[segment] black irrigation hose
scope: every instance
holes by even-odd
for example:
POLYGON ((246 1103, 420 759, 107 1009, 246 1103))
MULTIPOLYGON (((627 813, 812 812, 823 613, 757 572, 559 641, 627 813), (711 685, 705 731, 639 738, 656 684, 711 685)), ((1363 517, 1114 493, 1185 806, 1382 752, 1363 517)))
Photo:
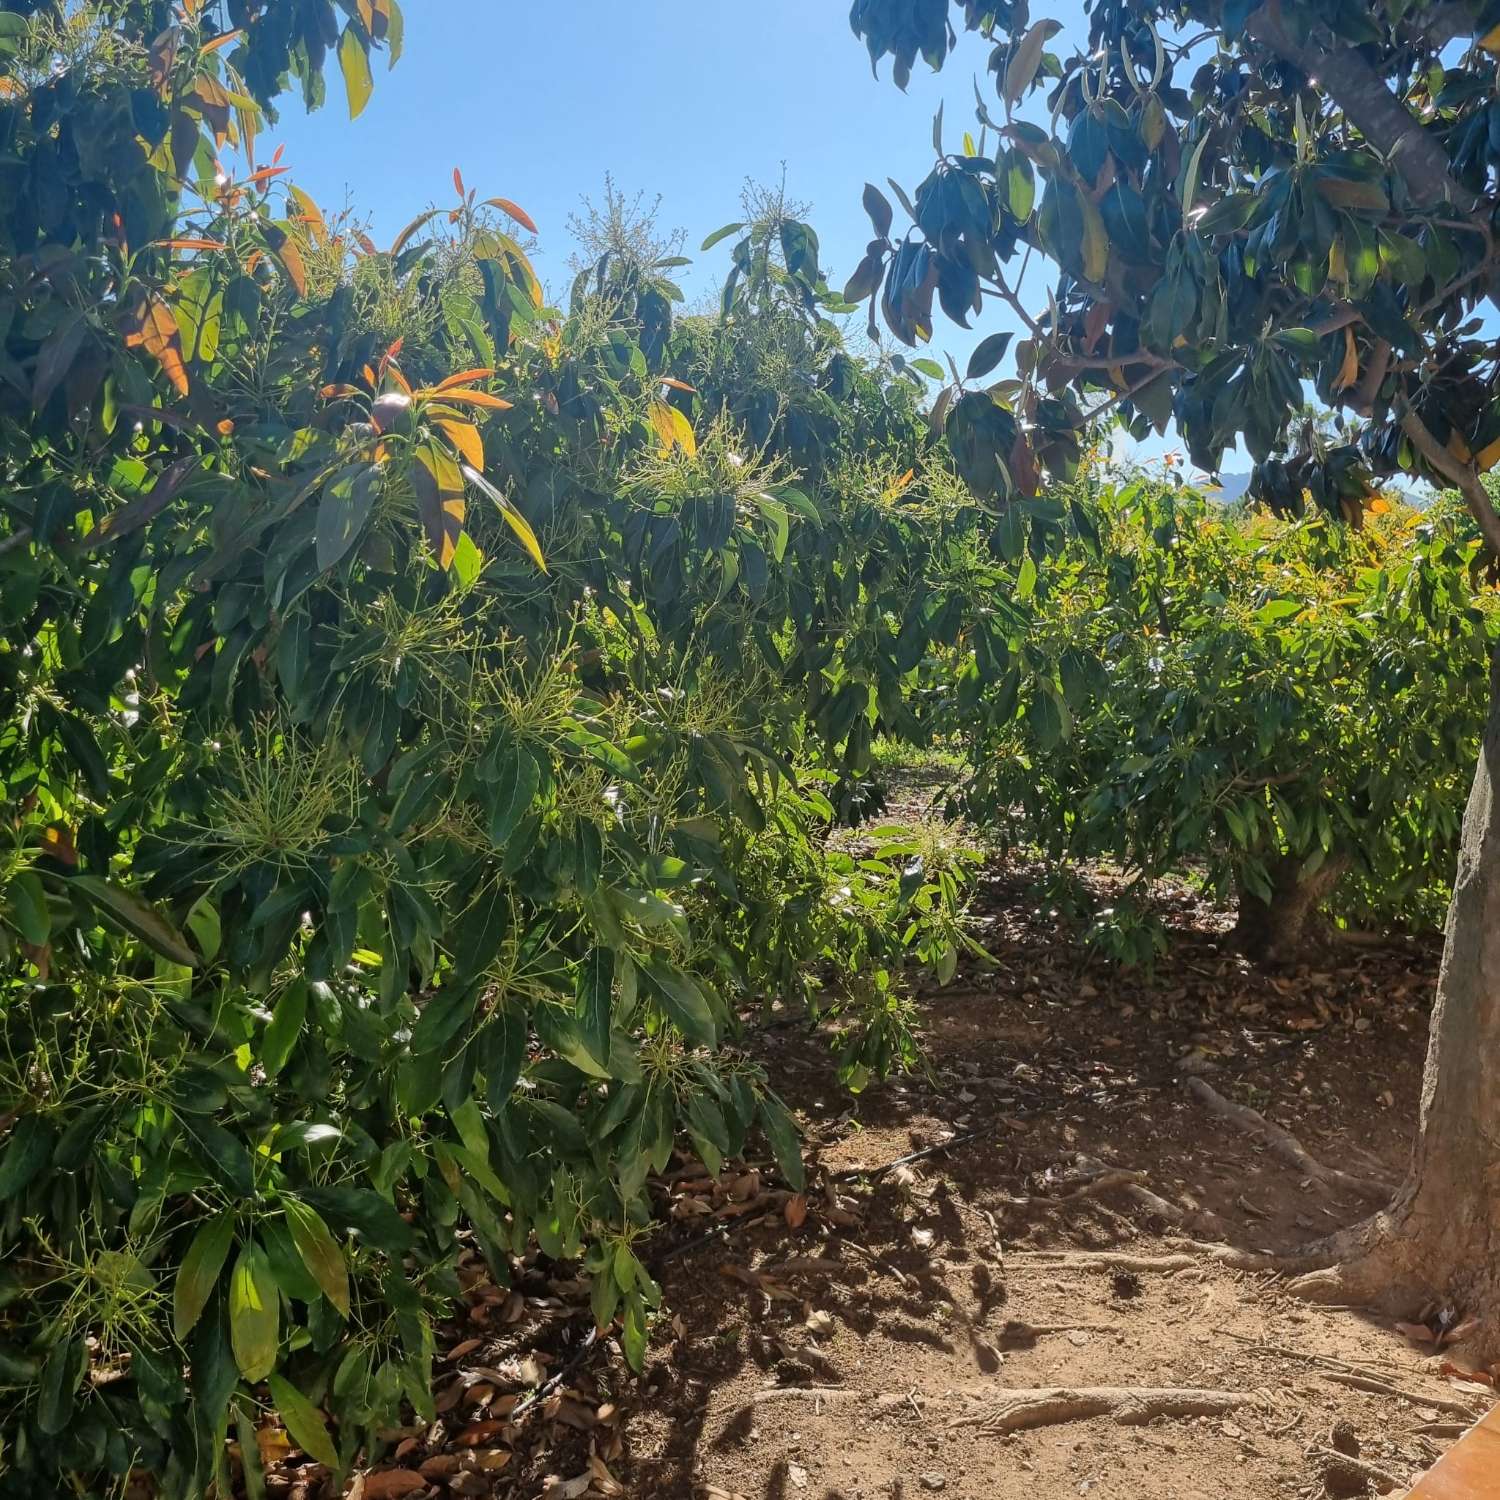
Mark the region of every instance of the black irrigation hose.
POLYGON ((508 1419, 511 1424, 517 1424, 534 1409, 548 1399, 585 1362, 600 1338, 599 1330, 595 1326, 589 1332, 581 1345, 559 1370, 540 1385, 535 1392, 521 1400, 510 1414, 508 1419))

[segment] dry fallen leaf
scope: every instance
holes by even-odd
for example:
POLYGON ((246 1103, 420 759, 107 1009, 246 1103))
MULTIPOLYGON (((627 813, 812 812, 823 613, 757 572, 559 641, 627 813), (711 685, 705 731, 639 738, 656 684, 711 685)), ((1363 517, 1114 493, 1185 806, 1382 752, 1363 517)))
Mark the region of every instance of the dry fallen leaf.
POLYGON ((1438 1368, 1440 1374, 1462 1380, 1486 1385, 1495 1388, 1497 1378, 1489 1372, 1462 1367, 1450 1360, 1443 1360, 1438 1368))
POLYGON ((807 1218, 808 1206, 806 1194, 796 1194, 788 1199, 784 1211, 785 1220, 788 1226, 793 1229, 800 1228, 807 1218))
POLYGON ((365 1474, 364 1478, 364 1500, 397 1500, 427 1487, 427 1481, 417 1472, 406 1469, 392 1469, 365 1474))

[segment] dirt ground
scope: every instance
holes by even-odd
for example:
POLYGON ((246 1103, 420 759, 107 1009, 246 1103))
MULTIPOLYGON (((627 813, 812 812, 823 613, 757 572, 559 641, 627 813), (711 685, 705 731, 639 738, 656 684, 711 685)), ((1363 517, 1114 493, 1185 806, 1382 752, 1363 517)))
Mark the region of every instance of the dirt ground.
POLYGON ((1228 1269, 1189 1241, 1285 1251, 1363 1217, 1403 1171, 1416 1109, 1437 947, 1341 953, 1336 965, 1272 977, 1249 970, 1222 941, 1227 921, 1182 888, 1160 892, 1174 941, 1153 975, 1090 965, 1055 913, 1030 905, 1023 872, 987 876, 977 934, 998 962, 924 998, 930 1074, 893 1079, 853 1099, 836 1084, 825 1050, 796 1025, 772 1026, 755 1045, 806 1131, 811 1178, 806 1197, 791 1196, 764 1161, 729 1170, 717 1184, 688 1162, 659 1185, 665 1229, 649 1257, 666 1294, 644 1377, 635 1379, 610 1341, 580 1354, 582 1288, 543 1274, 506 1295, 477 1282, 441 1380, 438 1428, 392 1435, 404 1477, 366 1475, 364 1500, 390 1495, 657 1496, 699 1500, 893 1500, 933 1493, 976 1500, 1278 1499, 1402 1490, 1495 1398, 1489 1386, 1442 1372, 1464 1349, 1438 1350, 1435 1336, 1463 1322, 1464 1309, 1433 1305, 1407 1333, 1355 1310, 1313 1306, 1287 1296, 1276 1276, 1228 1269), (1365 1188, 1319 1182, 1211 1108, 1201 1086, 1290 1130, 1317 1161, 1361 1180, 1365 1188), (1127 1393, 1063 1409, 1014 1394, 1033 1388, 1192 1388, 1189 1413, 1157 1415, 1127 1393), (541 1381, 545 1399, 528 1408, 524 1389, 541 1381))

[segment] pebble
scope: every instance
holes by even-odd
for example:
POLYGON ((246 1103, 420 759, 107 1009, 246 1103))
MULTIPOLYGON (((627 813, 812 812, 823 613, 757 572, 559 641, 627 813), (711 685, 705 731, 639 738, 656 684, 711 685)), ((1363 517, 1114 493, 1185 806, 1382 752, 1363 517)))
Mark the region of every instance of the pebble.
POLYGON ((920 1482, 923 1488, 932 1491, 942 1491, 946 1485, 946 1479, 943 1474, 936 1472, 924 1472, 920 1477, 920 1482))

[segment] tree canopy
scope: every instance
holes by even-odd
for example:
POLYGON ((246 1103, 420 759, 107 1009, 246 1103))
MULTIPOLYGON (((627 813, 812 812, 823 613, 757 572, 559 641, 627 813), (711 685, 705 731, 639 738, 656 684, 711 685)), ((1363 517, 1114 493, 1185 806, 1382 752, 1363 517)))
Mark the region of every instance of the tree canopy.
POLYGON ((1013 377, 983 386, 1005 345, 987 340, 943 403, 954 456, 981 495, 1032 494, 1044 473, 1066 477, 1077 463, 1080 422, 1113 409, 1136 435, 1174 425, 1196 463, 1213 473, 1238 439, 1256 462, 1254 494, 1280 509, 1298 510, 1306 495, 1335 514, 1371 493, 1373 476, 1412 471, 1461 488, 1493 550, 1500 550, 1500 525, 1477 477, 1500 457, 1496 328, 1478 314, 1494 288, 1500 120, 1493 94, 1500 14, 1496 3, 1326 0, 1095 1, 1085 34, 1063 35, 1059 21, 1032 18, 1027 1, 855 0, 850 19, 877 69, 886 59, 903 87, 919 57, 936 69, 965 51, 964 31, 987 74, 977 96, 978 136, 936 121, 934 170, 910 192, 891 183, 908 220, 900 228, 881 188, 865 189, 875 236, 848 289, 908 345, 930 338, 935 307, 962 325, 1000 301, 1022 325, 1013 377), (1288 455, 1288 432, 1308 393, 1365 419, 1358 438, 1325 455, 1288 455), (1034 253, 1051 258, 1058 274, 1046 307, 1027 308, 1017 295, 1018 271, 1034 253))

